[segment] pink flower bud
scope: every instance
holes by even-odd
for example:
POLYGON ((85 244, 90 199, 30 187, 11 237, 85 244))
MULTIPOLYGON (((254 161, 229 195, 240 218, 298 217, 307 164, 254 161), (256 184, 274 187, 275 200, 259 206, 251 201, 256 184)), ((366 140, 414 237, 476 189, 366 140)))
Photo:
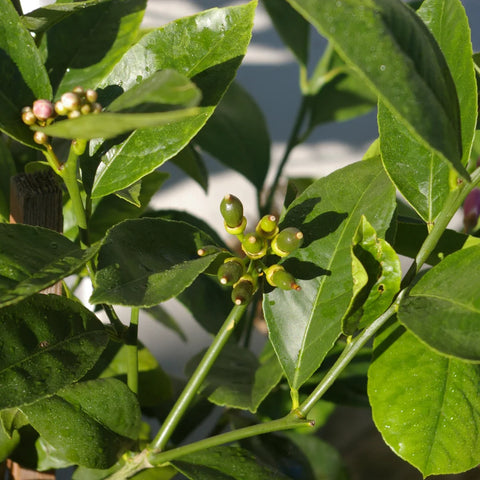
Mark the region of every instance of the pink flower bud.
POLYGON ((47 120, 49 118, 54 114, 54 108, 53 104, 49 101, 44 99, 38 99, 33 104, 33 112, 37 119, 41 121, 47 120))
POLYGON ((465 231, 468 232, 472 231, 476 227, 480 214, 480 188, 474 188, 467 196, 464 202, 463 208, 464 212, 464 223, 465 231))

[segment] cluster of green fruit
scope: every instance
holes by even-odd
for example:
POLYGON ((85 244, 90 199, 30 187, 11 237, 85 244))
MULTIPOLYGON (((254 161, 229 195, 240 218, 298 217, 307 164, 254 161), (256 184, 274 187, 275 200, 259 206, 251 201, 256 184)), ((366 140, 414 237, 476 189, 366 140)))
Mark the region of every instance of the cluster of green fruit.
POLYGON ((221 285, 232 285, 232 300, 237 306, 248 302, 257 289, 259 276, 264 275, 266 280, 272 287, 276 287, 286 290, 301 290, 295 279, 283 266, 276 263, 268 266, 263 261, 267 255, 275 255, 283 258, 287 256, 303 244, 303 233, 295 227, 288 227, 280 230, 277 218, 273 215, 267 215, 260 219, 256 226, 255 231, 245 232, 247 224, 241 201, 233 195, 228 194, 221 201, 220 208, 226 231, 239 239, 244 257, 233 256, 224 260, 223 264, 219 268, 217 274, 221 285))
MULTIPOLYGON (((102 111, 102 107, 97 101, 98 96, 96 91, 92 89, 85 89, 79 86, 74 88, 71 92, 64 93, 58 101, 53 104, 51 101, 44 99, 39 99, 34 102, 32 106, 27 106, 22 109, 22 121, 29 126, 35 125, 44 126, 51 124, 58 116, 65 116, 69 118, 76 118, 91 113, 98 113, 102 111)), ((35 131, 33 138, 36 143, 42 145, 47 145, 49 142, 48 136, 42 131, 35 131)))

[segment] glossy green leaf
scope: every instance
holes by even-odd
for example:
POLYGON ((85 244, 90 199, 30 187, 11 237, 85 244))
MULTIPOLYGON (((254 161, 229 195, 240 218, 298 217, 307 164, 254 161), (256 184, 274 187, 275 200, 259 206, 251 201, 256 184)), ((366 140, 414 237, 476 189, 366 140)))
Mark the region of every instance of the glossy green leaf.
MULTIPOLYGON (((182 128, 182 122, 189 121, 195 121, 208 115, 208 110, 196 107, 171 111, 151 113, 118 113, 106 112, 88 115, 73 119, 61 120, 46 127, 34 126, 31 129, 42 131, 50 136, 71 139, 80 138, 88 140, 98 138, 112 138, 136 129, 140 129, 162 125, 166 125, 174 130, 182 128)), ((128 183, 122 187, 128 186, 128 183)), ((122 149, 122 145, 118 148, 122 149)))
POLYGON ((62 235, 49 229, 19 224, 0 224, 0 305, 4 306, 15 303, 52 285, 83 267, 96 253, 99 247, 93 247, 87 250, 83 250, 62 235))
POLYGON ((135 396, 123 382, 110 378, 78 383, 65 388, 53 396, 22 407, 23 411, 32 425, 56 450, 57 454, 73 463, 92 468, 107 468, 114 464, 122 453, 131 445, 138 435, 141 419, 141 412, 135 396), (114 405, 110 404, 114 397, 114 405))
POLYGON ((4 431, 0 427, 0 461, 4 462, 4 461, 8 459, 17 446, 20 440, 20 436, 19 436, 18 432, 15 432, 12 437, 7 436, 4 431))
POLYGON ((259 191, 262 187, 270 164, 270 139, 264 116, 252 97, 238 83, 232 83, 204 128, 198 134, 195 139, 202 148, 218 159, 222 163, 245 176, 259 191))
POLYGON ((461 162, 462 156, 458 102, 454 83, 443 55, 430 32, 412 10, 401 1, 373 0, 367 3, 362 0, 355 0, 340 3, 336 0, 289 0, 290 4, 309 20, 315 27, 333 43, 337 51, 389 108, 395 117, 399 119, 419 142, 443 155, 459 173, 469 178, 461 162), (356 37, 352 32, 362 32, 362 42, 356 37))
POLYGON ((422 341, 441 353, 466 360, 480 362, 480 297, 478 293, 478 283, 480 279, 480 245, 454 252, 426 273, 415 285, 401 303, 398 315, 399 320, 422 341))
POLYGON ((464 472, 480 463, 480 372, 477 365, 439 355, 424 345, 397 323, 393 323, 376 338, 374 360, 370 368, 368 389, 375 423, 385 441, 397 454, 420 470, 424 476, 464 472))
POLYGON ((166 109, 176 106, 192 107, 198 105, 201 98, 200 90, 185 76, 171 69, 166 69, 157 72, 133 86, 128 90, 124 92, 109 104, 108 109, 113 112, 131 111, 136 112, 161 110, 162 106, 166 109))
MULTIPOLYGON (((426 222, 432 223, 440 212, 449 193, 449 165, 442 157, 416 140, 411 133, 384 105, 380 104, 378 117, 383 161, 389 174, 401 193, 426 222)), ((458 0, 447 2, 435 0, 423 1, 421 8, 417 12, 433 34, 444 54, 458 91, 459 101, 463 155, 462 164, 467 165, 470 154, 477 116, 477 93, 468 21, 462 3, 458 0)))
POLYGON ((192 146, 188 145, 170 160, 174 164, 186 174, 200 185, 206 193, 208 190, 208 172, 204 162, 198 151, 192 146))
POLYGON ((275 28, 284 42, 291 50, 301 65, 305 67, 308 63, 309 45, 309 36, 310 26, 306 20, 284 0, 263 0, 263 5, 271 18, 275 28))
POLYGON ((138 218, 147 209, 149 202, 167 178, 167 174, 154 171, 150 174, 142 178, 138 183, 139 190, 133 199, 130 195, 130 202, 125 201, 124 197, 131 192, 118 192, 122 195, 122 199, 117 195, 110 195, 100 199, 94 210, 89 222, 89 232, 91 242, 95 242, 103 237, 108 229, 114 225, 125 219, 138 218), (133 204, 136 201, 138 205, 133 204))
POLYGON ((63 457, 61 452, 58 452, 56 448, 46 441, 43 437, 39 437, 35 443, 37 458, 36 462, 36 466, 37 470, 42 471, 57 469, 66 468, 73 465, 71 461, 64 458, 63 457))
POLYGON ((214 447, 181 457, 170 463, 181 473, 191 480, 248 480, 252 479, 259 480, 280 480, 286 478, 279 473, 257 462, 251 453, 243 449, 236 447, 226 446, 228 447, 214 447))
MULTIPOLYGON (((396 227, 394 246, 398 254, 413 258, 417 255, 418 251, 428 235, 428 230, 425 224, 416 223, 404 221, 398 221, 396 227)), ((446 229, 426 261, 428 265, 435 265, 441 261, 444 257, 461 249, 480 243, 480 238, 471 236, 452 230, 446 229)))
POLYGON ((389 225, 395 206, 395 191, 377 156, 338 170, 330 175, 317 181, 309 187, 290 205, 282 222, 282 226, 295 226, 303 232, 305 241, 301 248, 289 256, 283 264, 295 277, 302 291, 285 291, 277 289, 266 295, 264 301, 264 310, 271 340, 291 387, 296 390, 312 375, 341 333, 341 321, 349 306, 353 283, 350 256, 351 241, 363 214, 372 221, 372 225, 379 236, 383 236, 389 225))
MULTIPOLYGON (((118 191, 127 187, 153 171, 187 145, 190 140, 204 124, 212 111, 212 107, 200 108, 153 114, 157 117, 163 115, 184 118, 173 123, 168 123, 162 127, 141 129, 135 131, 123 142, 111 148, 102 160, 97 171, 92 193, 92 198, 99 198, 118 191), (193 115, 187 115, 189 111, 193 115)), ((153 115, 151 114, 136 114, 138 120, 138 115, 153 115)))
POLYGON ((442 209, 449 192, 449 164, 442 157, 413 138, 409 130, 396 119, 394 115, 380 102, 378 108, 378 120, 381 143, 382 157, 386 170, 404 197, 425 222, 432 224, 442 209))
POLYGON ((105 303, 134 306, 149 307, 178 295, 194 281, 216 258, 216 254, 199 257, 196 251, 202 246, 215 244, 205 233, 185 223, 158 219, 144 218, 124 221, 112 228, 107 234, 99 252, 95 288, 91 298, 91 303, 105 303))
POLYGON ((28 128, 21 120, 21 111, 24 106, 31 105, 35 99, 40 98, 51 99, 52 91, 46 70, 39 51, 36 46, 34 40, 26 28, 22 24, 19 16, 10 0, 0 0, 0 15, 0 76, 1 80, 0 91, 0 130, 8 135, 25 144, 38 147, 33 141, 32 135, 28 128))
POLYGON ((204 109, 196 116, 179 123, 157 128, 136 131, 121 144, 111 149, 103 158, 103 162, 98 171, 93 190, 93 197, 100 197, 124 188, 158 167, 182 150, 205 124, 223 94, 233 79, 250 41, 256 2, 251 2, 244 5, 210 10, 172 22, 143 36, 123 57, 108 77, 103 80, 100 86, 105 88, 105 95, 108 95, 108 89, 114 89, 118 86, 127 91, 141 79, 147 78, 156 71, 171 68, 190 78, 202 91, 202 105, 204 109))
POLYGON ((378 237, 374 229, 363 215, 353 240, 352 253, 353 295, 349 309, 342 322, 342 330, 345 335, 352 335, 356 330, 365 328, 388 308, 393 299, 400 289, 401 275, 401 267, 399 258, 394 249, 384 240, 378 237))
POLYGON ((58 95, 71 90, 78 85, 88 88, 96 88, 99 83, 112 69, 135 40, 144 12, 146 0, 103 0, 88 8, 76 10, 69 16, 64 18, 47 31, 48 53, 46 64, 52 84, 58 95))
POLYGON ((0 338, 0 409, 23 405, 52 394, 82 377, 93 366, 105 347, 108 337, 102 324, 95 315, 76 301, 54 295, 43 295, 37 294, 20 303, 0 309, 0 323, 2 327, 0 338))
MULTIPOLYGON (((282 374, 282 370, 275 355, 266 356, 261 363, 251 351, 232 343, 224 347, 217 360, 207 376, 202 386, 202 393, 208 396, 209 401, 217 405, 247 410, 255 412, 261 402, 280 380, 282 374)), ((192 374, 204 354, 204 351, 194 357, 187 363, 186 372, 188 376, 192 374)))
POLYGON ((21 20, 24 26, 29 30, 36 33, 37 35, 43 33, 62 20, 72 15, 75 11, 95 6, 103 0, 87 0, 85 1, 71 2, 56 3, 37 8, 29 13, 22 16, 21 20))
POLYGON ((444 55, 456 86, 460 111, 462 149, 463 149, 462 163, 467 166, 477 123, 477 85, 474 67, 470 27, 463 3, 459 0, 424 0, 417 12, 420 17, 434 36, 444 55))

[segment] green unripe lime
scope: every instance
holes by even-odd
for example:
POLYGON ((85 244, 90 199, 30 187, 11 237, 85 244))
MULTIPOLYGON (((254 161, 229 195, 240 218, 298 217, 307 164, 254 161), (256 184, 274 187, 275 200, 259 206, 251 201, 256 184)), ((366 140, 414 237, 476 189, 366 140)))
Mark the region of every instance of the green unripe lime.
POLYGON ((256 227, 256 232, 260 235, 267 239, 273 238, 278 232, 278 228, 277 219, 275 215, 265 215, 258 223, 256 227))
POLYGON ((301 288, 296 282, 294 277, 290 273, 286 271, 284 267, 280 265, 272 265, 266 269, 265 273, 266 277, 268 283, 274 287, 280 288, 284 290, 300 290, 301 288))
POLYGON ((245 235, 242 241, 242 249, 247 256, 251 258, 256 259, 261 258, 266 255, 267 251, 267 243, 264 238, 257 233, 253 232, 245 235))
POLYGON ((243 221, 243 206, 240 200, 235 196, 231 194, 226 194, 222 200, 220 206, 220 211, 225 222, 225 225, 231 228, 237 227, 241 225, 243 221))
POLYGON ((244 274, 245 267, 241 259, 237 257, 232 257, 225 260, 223 264, 219 268, 217 273, 220 283, 223 285, 232 285, 239 281, 240 277, 244 274))
POLYGON ((245 275, 235 284, 232 290, 231 299, 235 305, 243 305, 249 302, 253 295, 255 288, 253 280, 249 275, 245 275))
POLYGON ((288 227, 279 232, 275 237, 272 242, 272 249, 274 253, 282 257, 286 256, 291 253, 302 245, 303 241, 303 233, 298 229, 294 227, 288 227))

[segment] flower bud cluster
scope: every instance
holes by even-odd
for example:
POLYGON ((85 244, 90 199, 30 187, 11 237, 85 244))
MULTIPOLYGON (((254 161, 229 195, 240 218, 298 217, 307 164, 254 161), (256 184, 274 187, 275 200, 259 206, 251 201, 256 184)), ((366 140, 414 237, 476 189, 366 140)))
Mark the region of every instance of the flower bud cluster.
POLYGON ((283 258, 287 256, 301 246, 303 242, 303 233, 295 227, 290 227, 280 230, 278 224, 278 220, 275 215, 265 215, 257 224, 254 231, 246 232, 247 223, 243 210, 242 202, 234 195, 228 194, 221 200, 220 211, 224 220, 225 230, 238 238, 241 244, 241 248, 245 256, 241 258, 236 256, 227 258, 219 268, 217 273, 220 284, 232 287, 232 301, 237 305, 248 303, 258 287, 258 278, 263 275, 271 286, 280 288, 284 290, 300 290, 300 286, 296 282, 295 278, 281 265, 277 264, 266 266, 263 262, 264 257, 273 254, 283 258))
MULTIPOLYGON (((29 126, 35 125, 46 126, 50 124, 59 116, 64 116, 70 118, 76 118, 88 114, 101 112, 102 107, 97 101, 98 96, 96 91, 91 89, 85 89, 82 87, 76 87, 70 92, 64 93, 58 101, 54 105, 51 101, 44 99, 35 100, 32 106, 27 106, 22 109, 22 122, 29 126)), ((46 145, 50 142, 48 137, 43 131, 36 131, 33 136, 36 143, 42 145, 46 145)))

